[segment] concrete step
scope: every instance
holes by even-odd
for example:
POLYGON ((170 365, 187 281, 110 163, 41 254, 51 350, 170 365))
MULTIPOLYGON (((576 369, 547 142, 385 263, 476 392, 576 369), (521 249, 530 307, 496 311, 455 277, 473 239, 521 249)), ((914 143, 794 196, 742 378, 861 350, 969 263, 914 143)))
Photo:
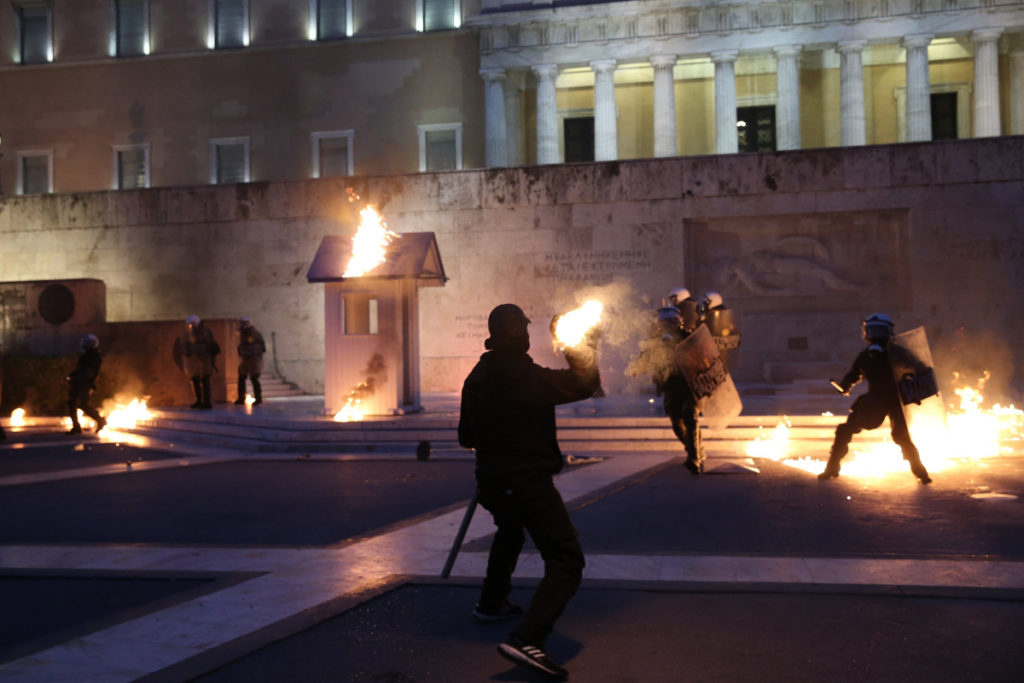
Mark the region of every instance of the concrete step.
MULTIPOLYGON (((191 411, 179 410, 156 410, 152 419, 140 423, 134 431, 166 442, 205 445, 259 453, 328 453, 414 452, 420 441, 430 442, 435 452, 469 453, 457 444, 457 416, 435 416, 376 417, 359 422, 339 423, 323 417, 307 416, 300 419, 253 414, 240 410, 191 411)), ((558 418, 559 441, 565 452, 588 452, 674 450, 680 446, 665 417, 576 416, 558 418)), ((702 437, 709 449, 742 450, 744 443, 769 436, 781 419, 774 416, 740 416, 725 430, 704 429, 702 437)), ((799 415, 789 418, 789 438, 791 442, 830 442, 840 416, 799 415)), ((887 432, 878 430, 865 436, 868 440, 885 438, 887 432)))

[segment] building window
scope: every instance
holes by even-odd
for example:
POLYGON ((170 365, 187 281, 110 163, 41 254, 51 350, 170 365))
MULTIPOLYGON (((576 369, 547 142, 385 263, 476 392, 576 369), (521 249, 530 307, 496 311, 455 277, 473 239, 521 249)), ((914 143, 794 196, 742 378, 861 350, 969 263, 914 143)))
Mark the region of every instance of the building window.
POLYGON ((37 152, 18 152, 18 194, 44 194, 53 192, 53 151, 41 151, 37 152))
POLYGON ((211 182, 215 184, 225 184, 249 182, 250 178, 249 147, 249 138, 223 138, 211 140, 211 182))
POLYGON ((462 123, 451 124, 423 125, 418 126, 419 136, 419 171, 458 170, 462 168, 462 123))
POLYGON ((315 132, 312 135, 313 159, 313 178, 322 178, 349 176, 353 174, 353 144, 354 131, 341 131, 315 132))
POLYGON ((930 94, 932 130, 932 140, 949 140, 958 138, 958 93, 954 92, 948 92, 934 93, 930 94))
POLYGON ((150 186, 149 175, 149 145, 144 145, 114 146, 114 170, 113 185, 115 189, 131 189, 146 188, 150 186))
POLYGON ((563 120, 564 156, 566 162, 576 162, 593 161, 595 148, 594 117, 589 115, 582 117, 568 117, 563 120))
POLYGON ((248 0, 211 0, 211 32, 210 47, 216 49, 226 49, 243 47, 249 44, 248 0))
POLYGON ((762 105, 762 106, 737 107, 737 120, 738 152, 760 152, 776 150, 776 136, 775 105, 762 105))
POLYGON ((418 31, 431 31, 458 28, 461 24, 461 0, 417 0, 418 9, 417 24, 418 31))
POLYGON ((17 6, 20 38, 20 64, 39 64, 53 61, 52 26, 52 11, 49 4, 34 3, 17 6))
POLYGON ((351 35, 351 19, 352 3, 348 0, 310 0, 310 12, 311 22, 309 34, 310 40, 328 40, 344 38, 351 35))
POLYGON ((148 0, 114 0, 114 43, 112 56, 123 57, 131 57, 150 54, 148 23, 148 0))

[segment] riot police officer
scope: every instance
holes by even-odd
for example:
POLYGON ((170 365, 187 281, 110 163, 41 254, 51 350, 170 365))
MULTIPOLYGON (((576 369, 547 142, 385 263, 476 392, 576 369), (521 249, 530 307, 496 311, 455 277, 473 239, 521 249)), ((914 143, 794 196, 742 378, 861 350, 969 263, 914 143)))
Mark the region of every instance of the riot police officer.
POLYGON ((839 382, 832 381, 833 385, 842 395, 848 395, 851 388, 865 378, 868 383, 868 391, 854 401, 846 421, 837 427, 828 462, 824 471, 817 476, 821 481, 839 477, 840 462, 847 452, 853 436, 863 430, 876 429, 888 417, 890 421, 892 439, 901 449, 904 459, 909 462, 912 473, 925 485, 932 481, 920 459, 918 450, 911 439, 890 360, 888 346, 894 332, 894 324, 891 318, 883 313, 874 313, 862 321, 862 335, 868 346, 856 356, 851 368, 839 382))
POLYGON ((717 347, 726 371, 731 369, 730 360, 737 353, 740 343, 741 337, 736 317, 730 309, 725 306, 722 295, 716 291, 707 291, 697 305, 698 314, 702 323, 706 325, 717 347))
POLYGON ((78 417, 79 409, 86 415, 93 419, 97 423, 96 432, 100 431, 106 426, 106 421, 95 408, 89 404, 90 395, 95 388, 95 382, 98 377, 102 360, 99 349, 99 340, 95 335, 87 334, 80 339, 80 353, 76 367, 66 378, 69 385, 68 402, 68 412, 73 426, 68 433, 73 434, 80 434, 82 430, 78 417))
POLYGON ((690 291, 684 287, 677 287, 669 292, 667 299, 668 305, 675 307, 680 313, 684 335, 687 335, 696 329, 700 323, 700 317, 698 309, 698 303, 693 297, 690 291))
POLYGON ((254 405, 260 405, 262 401, 262 389, 259 380, 263 363, 263 356, 266 351, 264 339, 248 317, 242 317, 239 322, 240 341, 237 348, 240 359, 237 384, 238 398, 233 402, 237 405, 245 404, 246 388, 246 378, 250 379, 252 384, 254 400, 254 405))
POLYGON ((186 318, 186 330, 175 342, 175 358, 181 357, 183 370, 190 379, 195 397, 195 401, 190 407, 196 409, 212 409, 211 388, 211 376, 215 370, 215 359, 220 349, 210 329, 195 315, 191 315, 186 318))

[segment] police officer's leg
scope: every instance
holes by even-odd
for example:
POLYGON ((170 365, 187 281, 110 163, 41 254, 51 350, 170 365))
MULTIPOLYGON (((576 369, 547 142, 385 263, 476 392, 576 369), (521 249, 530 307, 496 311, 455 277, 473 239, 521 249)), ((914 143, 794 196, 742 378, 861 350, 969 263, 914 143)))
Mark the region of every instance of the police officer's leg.
POLYGON ((693 402, 686 402, 682 411, 680 421, 686 436, 684 443, 688 456, 686 466, 692 473, 697 474, 701 471, 704 458, 698 421, 698 408, 693 402))
POLYGON ((211 378, 209 374, 201 376, 202 403, 200 407, 204 409, 208 409, 212 408, 211 385, 211 378))
POLYGON ((494 613, 503 606, 511 590, 511 577, 516 565, 525 540, 522 518, 513 502, 513 492, 506 486, 494 485, 480 485, 478 496, 479 503, 492 514, 497 530, 490 548, 487 568, 478 604, 478 610, 487 613, 494 613))
POLYGON ((866 429, 873 429, 880 426, 885 417, 885 411, 881 409, 871 401, 866 401, 866 394, 855 401, 845 422, 837 426, 828 462, 824 471, 817 476, 821 480, 839 477, 840 462, 847 453, 853 436, 866 429))
POLYGON ((203 401, 202 386, 200 376, 196 375, 191 377, 192 388, 194 393, 195 399, 194 403, 189 407, 194 408, 201 408, 203 401))
POLYGON ((544 560, 545 572, 522 622, 513 635, 530 644, 542 648, 555 623, 579 587, 585 562, 576 532, 562 498, 548 476, 532 483, 524 490, 521 504, 526 528, 544 560))
POLYGON ((68 396, 67 411, 72 423, 72 427, 69 431, 69 433, 81 433, 81 428, 77 413, 78 411, 78 399, 79 397, 77 388, 73 385, 70 386, 68 396))
POLYGON ((897 407, 889 413, 891 428, 891 435, 893 440, 901 449, 904 459, 908 461, 912 472, 922 483, 927 484, 932 481, 926 469, 920 459, 919 451, 913 442, 901 407, 897 407))
POLYGON ((241 369, 238 374, 237 385, 237 397, 233 404, 237 405, 242 405, 245 403, 246 393, 246 375, 241 372, 241 369))
POLYGON ((100 414, 96 408, 89 403, 89 396, 90 392, 87 388, 82 395, 82 399, 80 403, 80 407, 83 413, 90 417, 96 424, 96 431, 99 432, 105 427, 106 423, 105 419, 100 414))
POLYGON ((254 400, 254 405, 260 405, 262 402, 262 390, 261 385, 259 381, 259 374, 251 374, 251 380, 253 388, 255 402, 254 400))

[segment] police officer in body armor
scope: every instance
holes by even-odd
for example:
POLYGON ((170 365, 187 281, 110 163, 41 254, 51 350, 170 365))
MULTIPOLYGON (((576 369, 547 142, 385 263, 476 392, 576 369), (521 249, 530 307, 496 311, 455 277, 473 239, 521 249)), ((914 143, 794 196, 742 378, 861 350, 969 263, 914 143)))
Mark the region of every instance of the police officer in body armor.
POLYGON ((659 394, 663 395, 663 406, 674 434, 683 445, 687 455, 684 465, 693 475, 699 475, 703 468, 704 457, 698 420, 699 414, 698 402, 680 368, 676 367, 674 353, 675 346, 695 330, 688 326, 677 304, 658 310, 655 334, 659 337, 660 343, 653 348, 660 360, 653 363, 652 379, 659 394))
POLYGON ((190 407, 196 409, 212 409, 211 388, 211 376, 215 370, 215 357, 221 350, 214 338, 211 330, 205 326, 197 315, 189 315, 186 320, 186 331, 175 341, 175 357, 181 357, 184 371, 191 381, 196 400, 190 407))
POLYGON ((697 306, 697 310, 701 321, 706 325, 717 347, 726 371, 730 371, 730 360, 739 347, 741 338, 736 319, 732 311, 725 306, 722 295, 716 291, 708 291, 702 297, 697 306))
POLYGON ((96 432, 102 431, 106 422, 96 409, 89 404, 90 396, 95 387, 95 382, 98 377, 102 360, 99 349, 99 339, 94 335, 88 334, 82 337, 80 344, 80 353, 76 367, 66 378, 69 384, 68 411, 73 427, 69 430, 69 434, 80 434, 82 430, 77 414, 79 409, 97 423, 96 432))
POLYGON ((260 405, 262 401, 262 390, 259 380, 262 369, 262 360, 267 347, 260 332, 256 330, 251 321, 248 317, 242 317, 239 322, 240 341, 237 348, 240 359, 237 384, 238 396, 234 403, 242 406, 245 402, 247 377, 251 380, 255 405, 260 405))
POLYGON ((700 315, 698 309, 698 303, 692 296, 689 290, 684 287, 677 287, 670 292, 667 298, 668 304, 676 308, 679 312, 681 317, 684 336, 688 335, 698 327, 700 323, 700 315))
POLYGON ((890 421, 892 440, 901 447, 904 459, 909 462, 912 473, 924 484, 929 484, 931 480, 919 457, 919 453, 910 436, 889 356, 888 344, 894 333, 894 323, 887 314, 877 313, 869 316, 862 323, 863 338, 869 345, 857 355, 851 368, 838 383, 832 380, 833 387, 844 395, 848 395, 851 388, 865 378, 868 383, 868 391, 854 401, 847 420, 836 428, 834 439, 826 469, 817 476, 821 481, 839 477, 840 462, 847 452, 853 436, 863 430, 876 429, 888 417, 890 421))

